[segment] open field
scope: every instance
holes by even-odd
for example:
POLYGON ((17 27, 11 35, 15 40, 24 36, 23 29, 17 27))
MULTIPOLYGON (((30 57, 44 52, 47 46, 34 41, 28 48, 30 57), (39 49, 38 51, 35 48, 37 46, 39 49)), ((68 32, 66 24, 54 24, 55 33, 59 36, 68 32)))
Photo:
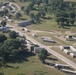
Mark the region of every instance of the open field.
POLYGON ((61 42, 59 42, 56 40, 57 43, 43 42, 43 40, 41 39, 42 36, 49 37, 55 40, 54 38, 52 38, 52 35, 48 35, 49 34, 41 33, 41 34, 37 33, 37 35, 38 37, 33 37, 32 34, 27 34, 29 35, 36 40, 42 43, 43 44, 48 46, 57 46, 57 45, 62 45, 62 43, 61 42), (45 35, 44 35, 45 34, 45 35))
MULTIPOLYGON (((21 63, 17 64, 19 63, 14 64, 16 63, 12 64, 8 64, 15 67, 18 66, 19 68, 18 69, 8 68, 3 68, 1 69, 0 67, 0 71, 3 71, 5 75, 57 75, 55 74, 60 75, 68 75, 64 73, 63 73, 56 69, 52 67, 48 67, 42 64, 38 58, 37 54, 36 56, 33 56, 27 59, 29 60, 26 62, 21 63)), ((61 61, 60 62, 61 64, 61 61)))

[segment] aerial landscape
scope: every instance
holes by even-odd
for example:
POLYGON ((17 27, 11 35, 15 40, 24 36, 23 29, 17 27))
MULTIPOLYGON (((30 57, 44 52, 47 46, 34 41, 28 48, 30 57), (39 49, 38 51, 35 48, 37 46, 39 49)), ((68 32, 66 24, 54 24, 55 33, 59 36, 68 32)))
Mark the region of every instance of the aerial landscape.
POLYGON ((0 0, 0 75, 76 75, 76 0, 0 0))

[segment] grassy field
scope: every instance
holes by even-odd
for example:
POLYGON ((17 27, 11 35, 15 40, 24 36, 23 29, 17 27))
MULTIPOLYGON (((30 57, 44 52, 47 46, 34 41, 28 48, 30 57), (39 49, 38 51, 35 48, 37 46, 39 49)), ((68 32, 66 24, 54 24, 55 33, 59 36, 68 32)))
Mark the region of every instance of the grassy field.
MULTIPOLYGON (((23 63, 19 63, 18 65, 18 63, 14 64, 8 64, 15 67, 18 66, 19 68, 18 69, 8 68, 0 68, 0 71, 4 72, 4 75, 57 75, 55 74, 60 75, 68 75, 64 73, 63 73, 56 69, 55 68, 46 66, 42 64, 39 60, 37 55, 35 56, 31 56, 33 57, 28 58, 28 61, 23 63)), ((60 63, 61 63, 61 62, 60 61, 60 63)))
MULTIPOLYGON (((75 41, 65 41, 62 39, 60 39, 54 36, 57 36, 55 34, 51 34, 51 31, 50 33, 44 32, 38 32, 34 33, 38 36, 37 37, 33 37, 32 33, 33 35, 33 32, 27 34, 30 36, 41 43, 48 46, 54 46, 67 45, 71 45, 75 43, 75 41), (56 43, 44 42, 43 41, 41 38, 42 36, 51 38, 56 41, 56 43)), ((57 33, 57 35, 58 35, 58 34, 57 33)))
POLYGON ((44 42, 43 41, 41 38, 42 36, 49 37, 51 38, 55 40, 55 39, 51 37, 53 36, 48 34, 43 33, 41 34, 37 33, 37 36, 39 37, 33 37, 31 33, 29 36, 30 36, 36 40, 40 42, 45 45, 49 46, 53 46, 62 45, 62 43, 57 41, 57 39, 56 41, 57 43, 44 42), (45 35, 44 36, 44 34, 45 34, 45 35))

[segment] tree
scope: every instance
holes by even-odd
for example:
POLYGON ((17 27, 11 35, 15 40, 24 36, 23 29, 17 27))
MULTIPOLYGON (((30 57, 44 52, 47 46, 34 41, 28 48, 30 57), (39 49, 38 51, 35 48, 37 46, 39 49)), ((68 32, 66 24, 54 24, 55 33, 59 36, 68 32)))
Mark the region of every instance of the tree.
POLYGON ((14 31, 10 31, 9 34, 10 38, 14 38, 15 39, 17 37, 17 33, 14 31))
POLYGON ((30 17, 31 17, 33 23, 35 23, 35 17, 34 13, 30 13, 30 17))
POLYGON ((40 6, 41 2, 40 0, 38 1, 37 2, 38 8, 40 6))
POLYGON ((74 12, 70 12, 69 15, 70 18, 75 18, 76 16, 76 14, 74 12))
POLYGON ((45 54, 47 57, 48 53, 47 50, 43 49, 39 52, 45 54))
POLYGON ((32 10, 34 5, 34 3, 30 3, 27 7, 27 9, 32 10))
POLYGON ((17 39, 9 39, 5 41, 4 42, 4 43, 1 47, 0 49, 1 55, 3 58, 3 59, 5 62, 10 61, 16 60, 18 56, 18 54, 21 50, 21 46, 22 46, 20 41, 17 39), (12 59, 14 60, 11 60, 12 59))
POLYGON ((30 12, 30 10, 28 9, 25 10, 26 15, 28 15, 30 12))
POLYGON ((60 11, 62 12, 57 12, 56 15, 56 17, 60 17, 69 18, 69 17, 68 13, 64 12, 60 11))
POLYGON ((42 11, 41 14, 42 18, 43 16, 43 19, 46 14, 46 12, 44 11, 42 11))
POLYGON ((48 54, 47 50, 43 49, 41 51, 40 49, 39 58, 41 61, 42 62, 44 63, 46 58, 48 54))
POLYGON ((40 14, 38 13, 36 14, 35 15, 35 23, 39 23, 40 21, 40 14))
POLYGON ((3 20, 1 23, 2 26, 6 26, 7 22, 6 24, 6 21, 3 20))
POLYGON ((8 10, 6 8, 4 11, 5 16, 6 15, 8 14, 8 10))
POLYGON ((36 17, 35 16, 34 13, 30 13, 30 16, 32 20, 36 17))
POLYGON ((68 19, 67 19, 63 17, 58 17, 56 20, 57 23, 62 27, 64 27, 65 23, 67 24, 68 23, 68 19))
POLYGON ((10 14, 6 15, 10 18, 13 16, 10 14))
POLYGON ((45 61, 44 60, 46 59, 46 55, 42 53, 39 53, 39 58, 43 64, 45 61))
POLYGON ((47 5, 48 5, 49 0, 41 0, 47 5))
POLYGON ((16 19, 20 19, 18 18, 22 17, 21 13, 17 12, 15 16, 16 16, 16 19))
POLYGON ((73 24, 75 23, 75 19, 71 19, 69 20, 70 24, 74 25, 73 24))
POLYGON ((22 5, 21 10, 24 10, 24 6, 23 7, 22 5))
POLYGON ((0 34, 0 43, 5 42, 3 41, 7 40, 7 38, 4 34, 0 34))
POLYGON ((75 2, 71 2, 70 5, 72 11, 74 12, 76 4, 75 2))

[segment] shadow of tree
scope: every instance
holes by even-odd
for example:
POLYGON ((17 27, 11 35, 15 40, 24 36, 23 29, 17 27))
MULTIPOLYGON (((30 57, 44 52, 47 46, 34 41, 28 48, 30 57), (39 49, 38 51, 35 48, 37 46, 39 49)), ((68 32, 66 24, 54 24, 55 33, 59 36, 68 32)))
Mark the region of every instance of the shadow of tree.
POLYGON ((48 60, 58 61, 58 59, 50 57, 47 57, 48 60))

